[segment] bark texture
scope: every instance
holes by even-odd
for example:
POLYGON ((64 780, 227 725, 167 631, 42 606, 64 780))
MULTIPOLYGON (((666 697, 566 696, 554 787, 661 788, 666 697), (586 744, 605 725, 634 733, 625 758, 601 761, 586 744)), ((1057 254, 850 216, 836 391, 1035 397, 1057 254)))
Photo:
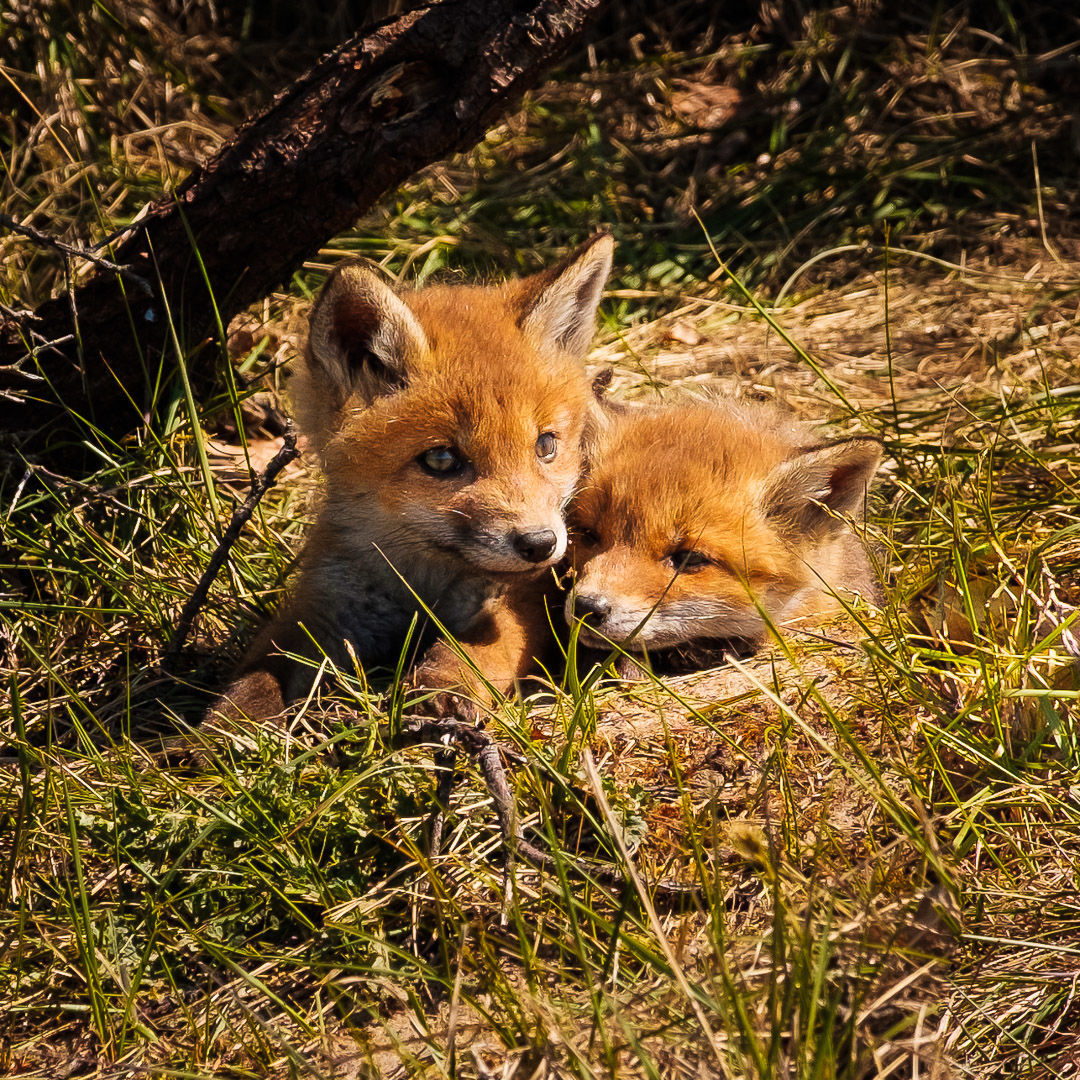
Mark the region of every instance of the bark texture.
MULTIPOLYGON (((130 271, 124 276, 101 268, 83 285, 24 314, 0 309, 0 434, 33 454, 72 437, 72 414, 88 418, 115 438, 147 421, 160 366, 167 378, 176 368, 176 349, 169 326, 170 316, 184 350, 212 341, 216 327, 211 291, 223 323, 281 283, 329 239, 350 226, 385 193, 427 165, 475 143, 567 49, 605 0, 445 0, 406 14, 340 46, 277 97, 266 110, 241 126, 217 155, 149 207, 111 257, 130 271)), ((205 379, 222 353, 206 346, 188 357, 191 378, 205 379)))

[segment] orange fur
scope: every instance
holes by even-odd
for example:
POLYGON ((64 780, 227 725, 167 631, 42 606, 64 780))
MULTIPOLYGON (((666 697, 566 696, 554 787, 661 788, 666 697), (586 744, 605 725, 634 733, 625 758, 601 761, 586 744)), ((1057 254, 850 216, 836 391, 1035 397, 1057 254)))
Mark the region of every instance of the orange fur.
MULTIPOLYGON (((505 691, 527 669, 537 646, 532 607, 540 590, 535 579, 564 556, 568 540, 562 513, 578 480, 591 397, 583 362, 593 333, 596 307, 610 267, 612 240, 599 235, 558 267, 496 287, 442 286, 397 294, 363 263, 346 263, 331 276, 312 311, 308 351, 294 389, 297 419, 324 461, 325 502, 306 546, 299 583, 275 620, 260 634, 217 710, 268 718, 311 687, 312 670, 280 655, 326 656, 348 666, 350 648, 365 665, 396 661, 412 620, 428 608, 466 648, 484 677, 505 691)), ((469 689, 476 680, 451 647, 436 643, 414 672, 413 683, 442 690, 469 689)))
POLYGON ((662 407, 615 406, 599 438, 588 475, 572 505, 574 589, 565 606, 568 622, 583 616, 581 639, 597 648, 615 642, 632 651, 660 651, 709 642, 758 641, 766 634, 769 620, 778 625, 826 617, 841 608, 835 590, 876 594, 866 554, 844 518, 860 518, 866 491, 880 458, 880 445, 869 438, 821 445, 781 409, 727 400, 690 400, 662 407))

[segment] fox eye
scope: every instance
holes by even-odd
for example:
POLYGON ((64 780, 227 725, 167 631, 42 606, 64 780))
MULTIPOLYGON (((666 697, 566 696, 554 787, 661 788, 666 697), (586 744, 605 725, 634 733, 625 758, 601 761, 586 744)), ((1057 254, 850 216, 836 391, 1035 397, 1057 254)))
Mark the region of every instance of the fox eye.
POLYGON ((419 456, 417 460, 422 469, 432 475, 445 476, 455 474, 463 468, 464 462, 459 453, 451 447, 445 446, 439 446, 426 451, 419 456))
POLYGON ((555 458, 557 450, 557 439, 554 433, 550 432, 544 432, 538 438, 536 444, 536 453, 539 459, 544 462, 550 462, 555 458))
POLYGON ((708 556, 692 549, 684 549, 673 552, 670 557, 670 562, 677 573, 691 573, 700 570, 711 562, 708 556))
POLYGON ((594 547, 599 545, 601 541, 599 534, 595 531, 591 529, 583 527, 578 527, 574 530, 577 541, 585 546, 594 547))

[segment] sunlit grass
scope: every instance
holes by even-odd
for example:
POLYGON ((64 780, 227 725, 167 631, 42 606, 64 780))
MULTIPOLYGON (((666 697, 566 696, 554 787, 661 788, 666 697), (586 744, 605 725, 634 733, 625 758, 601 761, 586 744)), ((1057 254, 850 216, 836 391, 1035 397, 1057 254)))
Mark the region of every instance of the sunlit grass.
MULTIPOLYGON (((49 1076, 78 1059, 165 1076, 495 1075, 808 1077, 892 1075, 1069 1075, 1079 1017, 1071 987, 1080 968, 1080 645, 1080 394, 1075 357, 1075 264, 1050 258, 1037 215, 1067 215, 1067 198, 1053 188, 1054 154, 1039 151, 1045 191, 1025 172, 1035 134, 1053 150, 1060 133, 1038 93, 1005 110, 1006 88, 961 79, 965 61, 1001 60, 991 38, 926 32, 901 44, 838 36, 839 14, 821 13, 785 44, 731 40, 708 54, 618 56, 548 85, 479 148, 409 184, 253 315, 234 378, 210 390, 165 379, 153 427, 119 445, 83 427, 102 463, 77 481, 7 450, 0 485, 0 771, 0 1073, 49 1076), (251 731, 230 742, 205 731, 202 767, 159 753, 162 736, 189 731, 288 582, 310 513, 310 479, 279 483, 242 534, 180 657, 166 657, 170 633, 247 481, 216 459, 207 436, 238 415, 248 378, 279 393, 292 330, 283 326, 340 254, 365 253, 408 280, 529 270, 601 225, 617 232, 619 270, 606 303, 603 359, 616 363, 619 393, 652 393, 670 381, 728 382, 885 440, 886 459, 866 529, 886 581, 883 606, 858 605, 849 628, 787 638, 763 655, 706 675, 620 685, 595 673, 554 671, 547 692, 496 708, 487 728, 525 760, 508 770, 524 834, 555 857, 543 873, 508 857, 487 787, 468 757, 398 742, 404 704, 389 673, 345 673, 334 700, 312 701, 286 732, 251 731), (992 280, 1019 313, 982 332, 967 273, 956 260, 969 228, 996 253, 1022 207, 1033 213, 1032 244, 992 280), (744 72, 761 108, 706 131, 674 103, 715 62, 744 72), (823 312, 881 305, 865 274, 889 289, 885 321, 846 315, 836 350, 871 359, 861 368, 810 345, 790 323, 819 292, 823 312), (426 837, 447 768, 457 768, 437 857, 426 837), (704 343, 672 347, 670 313, 687 309, 704 343), (707 350, 716 341, 748 341, 737 378, 707 350), (627 869, 624 887, 587 872, 588 859, 627 869), (680 900, 650 890, 664 878, 699 886, 680 900), (932 348, 918 335, 932 322, 954 333, 932 348), (946 90, 972 109, 943 109, 946 90)), ((36 21, 18 27, 24 66, 4 70, 43 109, 13 112, 5 138, 0 210, 81 242, 108 234, 222 136, 235 104, 203 61, 185 70, 167 26, 116 31, 98 79, 91 46, 115 25, 104 8, 72 17, 55 10, 51 39, 36 21), (133 57, 150 73, 144 87, 122 63, 133 57)), ((63 281, 51 254, 7 236, 0 301, 31 303, 63 281)), ((1014 48, 1020 24, 1003 12, 992 30, 1014 48)))

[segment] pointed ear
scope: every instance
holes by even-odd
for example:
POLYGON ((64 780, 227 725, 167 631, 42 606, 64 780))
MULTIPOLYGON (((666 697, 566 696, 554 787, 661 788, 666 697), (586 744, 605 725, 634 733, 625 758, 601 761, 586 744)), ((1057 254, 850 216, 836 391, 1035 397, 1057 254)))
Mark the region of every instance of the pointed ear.
POLYGON ((603 288, 610 273, 614 241, 608 233, 599 233, 562 262, 540 273, 511 283, 507 290, 512 308, 517 311, 519 324, 524 333, 542 349, 556 348, 578 359, 585 359, 596 328, 596 315, 603 288))
POLYGON ((341 404, 352 393, 358 393, 367 401, 401 388, 408 381, 409 371, 428 351, 427 337, 413 313, 368 264, 353 260, 337 267, 327 281, 311 313, 308 353, 309 379, 341 404))
POLYGON ((775 521, 782 531, 807 535, 822 535, 838 531, 844 527, 840 517, 847 516, 861 519, 866 494, 880 460, 882 449, 880 442, 869 438, 856 438, 834 444, 807 449, 777 466, 767 479, 761 497, 761 504, 767 517, 775 521))

